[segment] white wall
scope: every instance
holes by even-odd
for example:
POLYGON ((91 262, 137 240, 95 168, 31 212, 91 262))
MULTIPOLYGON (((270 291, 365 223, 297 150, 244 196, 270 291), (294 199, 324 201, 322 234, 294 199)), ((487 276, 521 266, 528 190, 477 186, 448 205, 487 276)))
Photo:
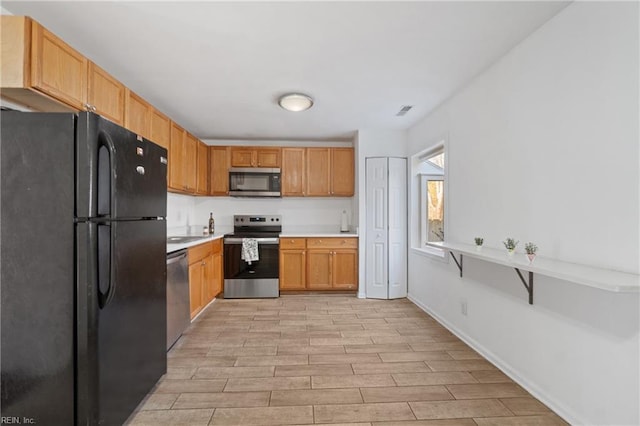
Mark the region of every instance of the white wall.
POLYGON ((407 147, 407 131, 401 130, 361 129, 358 133, 354 141, 354 145, 356 160, 356 189, 354 199, 353 215, 362 231, 359 240, 359 282, 360 284, 358 297, 362 298, 366 296, 365 279, 365 240, 364 231, 366 228, 366 202, 364 194, 366 189, 365 172, 365 161, 367 157, 406 157, 407 147))
MULTIPOLYGON (((471 243, 474 236, 484 236, 486 245, 496 247, 509 235, 523 242, 536 242, 541 256, 636 273, 639 269, 639 219, 638 3, 577 2, 569 6, 408 132, 410 156, 448 135, 448 240, 471 243)), ((572 423, 606 425, 639 424, 639 321, 639 294, 616 294, 536 275, 533 306, 527 304, 526 292, 513 269, 465 258, 465 277, 461 279, 454 264, 426 258, 412 250, 409 260, 409 296, 572 423), (468 316, 459 313, 462 299, 468 302, 468 316)), ((414 210, 411 229, 416 227, 414 210)))
POLYGON ((349 218, 351 215, 352 201, 350 197, 340 198, 301 197, 299 198, 287 197, 276 199, 236 198, 230 197, 196 197, 195 202, 195 216, 205 224, 209 217, 209 212, 213 212, 217 226, 233 228, 233 214, 246 214, 250 215, 267 214, 282 215, 283 227, 284 232, 297 232, 319 230, 327 230, 338 233, 340 228, 342 210, 346 210, 349 218))
POLYGON ((284 231, 288 232, 317 231, 339 232, 342 211, 346 209, 350 224, 353 224, 352 207, 353 203, 351 197, 341 198, 315 198, 311 197, 270 199, 222 197, 198 197, 168 193, 167 226, 170 235, 175 228, 194 227, 192 231, 197 232, 204 226, 208 224, 209 212, 213 213, 217 230, 231 231, 233 227, 233 214, 240 214, 256 215, 261 214, 283 215, 284 231))

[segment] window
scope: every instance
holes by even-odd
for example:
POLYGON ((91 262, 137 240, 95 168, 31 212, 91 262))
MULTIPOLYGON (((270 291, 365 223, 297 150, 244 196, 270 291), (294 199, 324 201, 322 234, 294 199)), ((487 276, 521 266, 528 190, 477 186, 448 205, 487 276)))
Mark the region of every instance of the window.
POLYGON ((440 147, 438 150, 429 152, 423 159, 419 165, 420 185, 420 232, 421 236, 420 247, 426 248, 428 242, 442 242, 445 238, 445 217, 444 213, 445 203, 445 157, 444 148, 440 147))

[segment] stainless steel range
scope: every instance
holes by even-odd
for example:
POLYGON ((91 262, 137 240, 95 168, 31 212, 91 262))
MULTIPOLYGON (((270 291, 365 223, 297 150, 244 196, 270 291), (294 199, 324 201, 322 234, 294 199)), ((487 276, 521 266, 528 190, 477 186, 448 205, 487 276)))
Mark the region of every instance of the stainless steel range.
POLYGON ((281 215, 262 216, 234 215, 234 233, 224 235, 224 298, 271 298, 279 296, 279 235, 282 229, 281 215), (254 247, 253 240, 257 243, 257 250, 258 260, 245 261, 242 257, 247 257, 247 251, 254 247))

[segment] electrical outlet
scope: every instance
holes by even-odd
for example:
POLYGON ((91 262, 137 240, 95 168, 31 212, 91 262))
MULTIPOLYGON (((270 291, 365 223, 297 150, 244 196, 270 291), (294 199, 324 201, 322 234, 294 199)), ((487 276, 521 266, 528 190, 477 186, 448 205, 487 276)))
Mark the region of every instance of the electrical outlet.
POLYGON ((460 306, 461 312, 463 316, 467 316, 467 303, 466 299, 461 299, 460 304, 460 306))

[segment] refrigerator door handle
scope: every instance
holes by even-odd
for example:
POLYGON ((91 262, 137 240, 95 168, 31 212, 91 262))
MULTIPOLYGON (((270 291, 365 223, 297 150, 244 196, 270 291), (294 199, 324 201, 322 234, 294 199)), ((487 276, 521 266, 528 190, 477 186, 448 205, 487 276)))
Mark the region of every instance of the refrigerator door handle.
POLYGON ((115 186, 115 178, 117 174, 116 166, 114 160, 116 152, 114 143, 106 132, 100 132, 98 136, 98 185, 97 190, 98 194, 98 217, 111 217, 115 212, 113 203, 114 201, 113 193, 115 186))
POLYGON ((97 284, 98 304, 100 309, 104 309, 111 301, 115 294, 116 287, 115 282, 112 278, 114 274, 113 267, 113 253, 112 249, 113 235, 113 224, 101 223, 98 226, 98 253, 97 260, 98 280, 97 284))

